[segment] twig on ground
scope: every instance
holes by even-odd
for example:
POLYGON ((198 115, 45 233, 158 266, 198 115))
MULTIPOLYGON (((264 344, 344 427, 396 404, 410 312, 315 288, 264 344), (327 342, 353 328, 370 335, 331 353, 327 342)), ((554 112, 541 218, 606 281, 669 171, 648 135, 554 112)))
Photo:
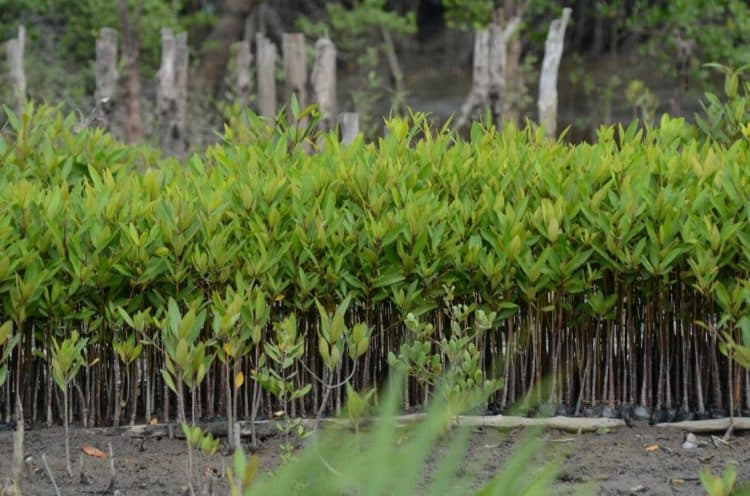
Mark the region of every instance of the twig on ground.
POLYGON ((725 433, 723 436, 723 441, 728 442, 729 441, 733 433, 734 427, 734 422, 730 422, 730 424, 725 433))
POLYGON ((109 442, 108 445, 109 458, 110 464, 111 478, 109 483, 106 489, 105 488, 104 494, 115 494, 115 485, 116 475, 114 457, 111 442, 109 442))
POLYGON ((46 460, 46 455, 42 452, 41 459, 43 464, 45 468, 47 474, 52 483, 56 496, 60 496, 60 493, 59 488, 52 473, 46 460))
POLYGON ((84 461, 83 454, 80 454, 79 457, 80 478, 80 482, 82 485, 86 485, 90 484, 90 482, 87 477, 84 470, 84 461))
POLYGON ((548 442, 555 443, 562 443, 575 442, 576 440, 577 439, 573 438, 567 437, 569 438, 552 439, 548 440, 548 442))

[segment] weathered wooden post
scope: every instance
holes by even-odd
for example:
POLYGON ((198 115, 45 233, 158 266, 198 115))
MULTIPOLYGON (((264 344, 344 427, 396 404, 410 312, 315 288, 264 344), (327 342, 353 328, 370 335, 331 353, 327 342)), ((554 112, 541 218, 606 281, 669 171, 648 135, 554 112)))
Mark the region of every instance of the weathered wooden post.
POLYGON ((318 104, 321 115, 320 126, 322 131, 326 132, 334 129, 337 107, 336 61, 336 50, 335 46, 331 40, 327 38, 322 38, 316 41, 315 50, 315 63, 312 73, 312 82, 316 100, 318 104))
POLYGON ((161 33, 162 39, 162 55, 161 64, 158 74, 157 101, 157 112, 159 120, 159 137, 162 150, 167 154, 184 155, 187 149, 186 130, 188 59, 187 34, 181 33, 175 37, 170 29, 164 28, 161 33))
POLYGON ((303 33, 284 33, 282 36, 282 47, 283 63, 286 81, 286 86, 285 105, 290 103, 292 95, 295 95, 301 108, 305 107, 307 103, 307 74, 306 65, 305 42, 303 33))
POLYGON ((25 28, 22 24, 18 29, 18 36, 6 42, 6 52, 8 61, 10 82, 14 98, 13 107, 17 115, 21 115, 26 98, 26 79, 23 66, 25 43, 25 28))
POLYGON ((359 117, 357 113, 349 112, 339 114, 339 122, 341 134, 341 140, 344 145, 348 145, 351 144, 359 133, 359 117))
POLYGON ((250 71, 253 58, 250 39, 246 39, 237 43, 236 61, 237 79, 237 100, 242 110, 246 109, 250 101, 251 79, 251 75, 250 71))
POLYGON ((555 19, 550 25, 545 45, 545 51, 539 85, 539 97, 538 102, 539 122, 545 129, 546 135, 553 139, 556 135, 558 98, 557 97, 557 77, 563 49, 565 32, 571 13, 571 8, 564 8, 561 19, 555 19))
POLYGON ((96 44, 96 54, 95 77, 96 81, 95 100, 95 112, 98 118, 98 124, 107 131, 113 131, 113 119, 119 75, 117 69, 117 32, 111 28, 101 28, 96 44))
POLYGON ((489 93, 489 50, 490 34, 488 30, 476 31, 473 59, 472 89, 466 101, 460 110, 460 113, 455 123, 454 129, 460 129, 467 125, 477 108, 480 108, 487 102, 489 93))
POLYGON ((277 50, 274 44, 261 33, 257 33, 256 38, 257 62, 257 102, 259 113, 262 117, 274 118, 276 113, 276 92, 275 67, 277 56, 277 50))

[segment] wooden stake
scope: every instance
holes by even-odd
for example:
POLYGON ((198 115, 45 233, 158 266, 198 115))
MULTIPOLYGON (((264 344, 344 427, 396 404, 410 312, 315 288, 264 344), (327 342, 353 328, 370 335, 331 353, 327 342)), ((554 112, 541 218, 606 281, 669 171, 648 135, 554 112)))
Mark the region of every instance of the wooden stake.
POLYGON ((17 116, 21 115, 26 98, 26 79, 23 65, 26 35, 25 34, 25 28, 22 24, 18 29, 18 36, 6 42, 6 52, 8 61, 10 81, 15 101, 13 107, 17 116))
POLYGON ((99 120, 97 124, 107 131, 112 131, 117 88, 119 75, 117 69, 117 32, 111 28, 105 27, 100 30, 96 45, 96 54, 95 77, 96 81, 95 106, 99 120))
POLYGON ((257 102, 259 113, 262 116, 270 119, 275 117, 276 111, 276 95, 275 68, 277 56, 277 50, 271 41, 259 32, 256 36, 257 64, 257 102))
POLYGON ((546 135, 550 138, 556 138, 558 96, 557 95, 557 82, 559 67, 564 45, 565 32, 571 13, 571 8, 565 8, 560 19, 553 20, 550 25, 545 45, 545 51, 539 85, 539 97, 538 102, 539 122, 545 129, 546 135))
POLYGON ((320 127, 323 132, 334 129, 337 109, 336 52, 335 46, 331 40, 327 38, 322 38, 316 41, 315 50, 315 61, 312 74, 312 82, 315 94, 315 98, 318 104, 321 115, 320 127))

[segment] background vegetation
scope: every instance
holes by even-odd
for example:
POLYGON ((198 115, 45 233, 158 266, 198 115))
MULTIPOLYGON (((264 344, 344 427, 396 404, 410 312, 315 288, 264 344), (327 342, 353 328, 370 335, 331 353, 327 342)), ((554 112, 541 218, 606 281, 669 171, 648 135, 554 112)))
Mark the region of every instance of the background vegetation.
MULTIPOLYGON (((119 2, 133 9, 142 4, 140 66, 145 101, 153 100, 153 78, 159 62, 161 27, 187 30, 193 68, 191 80, 191 141, 198 149, 221 129, 223 99, 232 99, 232 86, 226 73, 229 43, 262 31, 280 46, 281 33, 302 29, 311 38, 327 33, 339 48, 339 68, 342 90, 340 108, 356 110, 361 114, 368 136, 382 132, 379 116, 403 111, 410 102, 420 105, 420 94, 435 83, 425 76, 431 72, 422 60, 446 73, 459 69, 469 81, 472 44, 470 31, 486 23, 495 8, 501 8, 507 18, 520 14, 523 24, 509 50, 509 82, 514 96, 506 115, 512 120, 534 115, 533 92, 547 27, 565 4, 573 7, 573 23, 567 33, 565 57, 561 75, 563 123, 575 126, 574 137, 590 137, 598 124, 630 119, 630 108, 636 116, 654 120, 661 110, 691 118, 704 91, 715 90, 720 78, 703 63, 714 62, 737 68, 748 62, 745 47, 750 39, 750 8, 741 0, 682 0, 671 2, 636 0, 578 0, 572 3, 549 0, 369 0, 347 1, 299 0, 266 1, 252 0, 94 0, 86 2, 63 0, 0 1, 0 39, 10 39, 21 22, 28 27, 27 64, 29 94, 34 100, 60 103, 87 116, 92 106, 94 41, 99 28, 105 26, 120 27, 119 2), (398 80, 388 60, 392 49, 399 58, 404 80, 398 80), (636 70, 646 62, 649 72, 636 70)), ((463 96, 467 89, 453 82, 436 99, 463 96)), ((438 118, 445 119, 457 106, 435 105, 438 118)), ((10 103, 9 89, 4 85, 0 99, 10 103)), ((144 105, 148 126, 150 105, 144 105)))

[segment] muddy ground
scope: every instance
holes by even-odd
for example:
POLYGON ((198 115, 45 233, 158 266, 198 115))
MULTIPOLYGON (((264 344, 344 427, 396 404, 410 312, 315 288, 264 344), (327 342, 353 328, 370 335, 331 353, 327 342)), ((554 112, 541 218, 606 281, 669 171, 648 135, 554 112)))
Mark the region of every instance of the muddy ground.
MULTIPOLYGON (((736 433, 730 447, 708 445, 689 450, 682 449, 683 432, 659 429, 637 421, 632 428, 623 428, 606 433, 576 435, 557 431, 543 432, 544 448, 539 456, 540 460, 559 455, 564 462, 554 485, 554 494, 581 494, 583 484, 593 489, 593 494, 691 495, 703 494, 697 476, 704 466, 719 474, 730 461, 738 463, 738 480, 750 484, 750 433, 736 433)), ((109 460, 82 455, 81 445, 90 445, 106 452, 111 442, 116 466, 115 488, 123 495, 182 495, 185 490, 185 441, 167 438, 142 440, 125 437, 110 430, 73 428, 71 442, 74 478, 68 478, 65 467, 64 432, 62 428, 29 430, 26 434, 27 469, 24 475, 24 494, 33 496, 55 494, 40 460, 44 452, 63 495, 101 494, 111 481, 109 460), (81 459, 85 481, 81 480, 81 459)), ((488 480, 496 474, 524 434, 520 430, 507 433, 483 427, 474 431, 462 476, 475 481, 488 480)), ((206 473, 214 473, 219 494, 227 494, 227 483, 221 476, 231 461, 229 457, 218 454, 210 459, 200 456, 196 460, 196 479, 207 481, 206 473)), ((279 437, 271 437, 265 441, 258 452, 262 470, 270 470, 279 463, 279 437)), ((4 478, 9 472, 12 447, 12 432, 0 432, 0 473, 4 478)), ((697 436, 702 441, 710 441, 710 436, 697 436)))

